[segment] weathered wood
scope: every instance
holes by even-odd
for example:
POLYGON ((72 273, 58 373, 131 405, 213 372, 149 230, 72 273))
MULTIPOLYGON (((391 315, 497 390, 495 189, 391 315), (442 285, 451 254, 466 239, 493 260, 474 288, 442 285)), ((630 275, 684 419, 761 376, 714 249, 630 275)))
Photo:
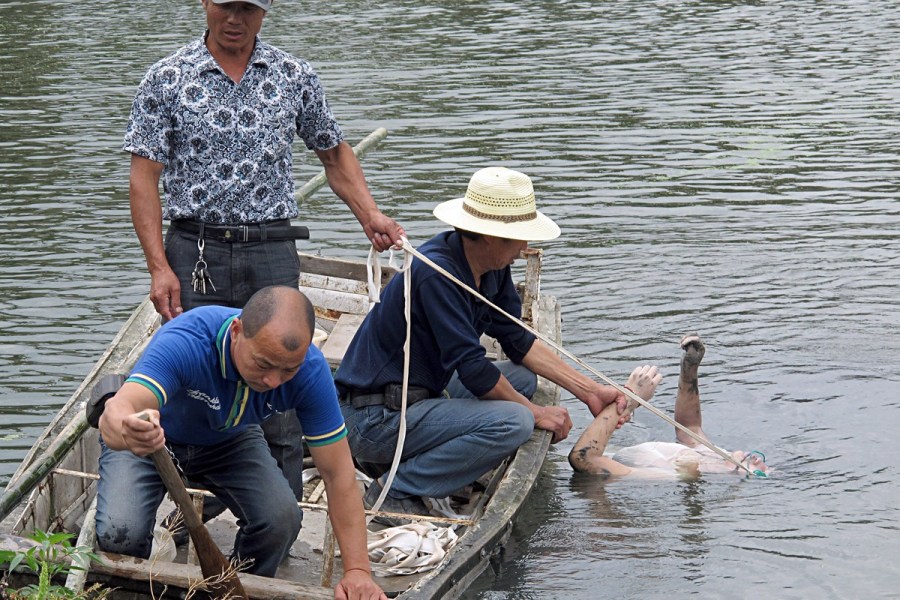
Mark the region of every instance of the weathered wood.
MULTIPOLYGON (((163 563, 153 564, 148 561, 127 556, 101 552, 98 553, 103 560, 102 564, 93 567, 91 572, 109 576, 125 578, 135 581, 161 584, 182 590, 190 589, 203 579, 201 571, 197 566, 174 563, 163 563)), ((312 600, 333 600, 334 596, 333 591, 322 587, 283 580, 240 573, 240 581, 249 598, 263 600, 296 600, 300 598, 312 600)), ((169 593, 176 592, 170 588, 169 593)))
MULTIPOLYGON (((75 568, 69 572, 66 579, 65 587, 75 592, 81 592, 84 588, 87 578, 90 561, 82 555, 77 555, 72 561, 71 566, 75 568)), ((96 496, 84 516, 84 522, 76 542, 76 547, 85 547, 93 552, 96 539, 96 528, 95 524, 96 508, 96 496)))
POLYGON ((330 588, 332 584, 334 570, 336 546, 336 541, 330 518, 326 520, 324 541, 323 544, 323 565, 321 579, 321 585, 326 588, 330 588))
POLYGON ((340 317, 335 327, 322 347, 322 352, 331 367, 337 367, 343 359, 347 349, 355 334, 364 319, 364 315, 349 314, 345 314, 340 317))
POLYGON ((301 286, 300 291, 304 293, 310 301, 316 308, 317 315, 324 314, 331 312, 330 318, 337 319, 342 313, 361 314, 367 314, 369 305, 368 297, 357 294, 301 286))
POLYGON ((542 250, 534 248, 527 248, 522 254, 526 259, 526 270, 525 279, 521 293, 522 299, 522 320, 528 322, 533 321, 533 305, 540 296, 540 277, 542 265, 542 250))
MULTIPOLYGON (((195 514, 199 515, 203 515, 204 498, 203 494, 189 492, 190 496, 191 496, 195 514)), ((192 539, 189 538, 189 542, 188 551, 186 559, 187 564, 198 564, 197 548, 192 539)))
MULTIPOLYGON (((156 562, 102 551, 96 553, 102 562, 93 564, 88 579, 92 581, 105 581, 112 577, 126 579, 147 584, 146 595, 150 597, 150 582, 171 587, 169 592, 177 595, 176 590, 187 590, 196 586, 207 589, 199 583, 204 579, 199 566, 176 563, 156 562)), ((295 600, 299 598, 314 600, 333 600, 334 596, 331 590, 317 586, 242 573, 238 576, 249 598, 264 600, 295 600)), ((0 550, 20 552, 36 545, 33 541, 13 535, 0 535, 0 550)))
MULTIPOLYGON (((364 282, 368 280, 366 262, 335 258, 329 258, 303 253, 298 253, 301 273, 307 273, 345 279, 355 280, 364 282)), ((381 269, 382 273, 381 278, 382 286, 387 284, 397 271, 386 265, 382 265, 381 269)))

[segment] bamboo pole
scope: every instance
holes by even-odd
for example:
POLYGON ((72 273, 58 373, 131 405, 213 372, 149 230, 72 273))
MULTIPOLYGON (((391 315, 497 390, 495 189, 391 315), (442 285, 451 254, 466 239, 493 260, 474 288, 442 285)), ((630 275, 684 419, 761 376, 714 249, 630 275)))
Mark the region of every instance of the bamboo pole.
MULTIPOLYGON (((326 171, 323 169, 318 174, 313 177, 295 193, 295 199, 299 205, 310 197, 327 182, 326 171)), ((370 149, 377 145, 386 137, 388 132, 385 128, 381 127, 376 129, 357 144, 353 149, 355 155, 360 158, 370 149)))

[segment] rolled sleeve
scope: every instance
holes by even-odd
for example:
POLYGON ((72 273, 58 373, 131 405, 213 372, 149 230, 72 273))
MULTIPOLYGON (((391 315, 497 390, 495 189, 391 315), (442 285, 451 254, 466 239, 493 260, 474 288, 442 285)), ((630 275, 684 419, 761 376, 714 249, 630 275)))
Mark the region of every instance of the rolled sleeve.
POLYGON ((166 108, 166 102, 163 96, 163 86, 156 71, 151 71, 140 84, 133 103, 124 139, 123 150, 166 165, 171 154, 173 130, 166 108))
POLYGON ((308 149, 315 151, 324 151, 335 147, 343 141, 343 133, 326 100, 324 89, 318 76, 311 68, 307 67, 301 80, 299 95, 302 102, 302 106, 298 113, 296 124, 298 135, 304 142, 308 149))

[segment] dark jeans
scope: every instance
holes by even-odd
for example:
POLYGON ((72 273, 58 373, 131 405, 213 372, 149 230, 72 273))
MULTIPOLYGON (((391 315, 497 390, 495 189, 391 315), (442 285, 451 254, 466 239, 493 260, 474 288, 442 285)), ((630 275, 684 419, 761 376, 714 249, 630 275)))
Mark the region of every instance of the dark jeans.
MULTIPOLYGON (((441 397, 422 400, 407 409, 407 429, 402 458, 389 494, 393 497, 421 496, 443 498, 471 483, 511 455, 532 435, 535 418, 525 406, 509 401, 476 399, 454 376, 447 388, 450 398, 441 397)), ((377 476, 389 469, 396 449, 400 422, 400 412, 376 405, 355 409, 345 401, 341 406, 348 431, 348 439, 354 458, 364 464, 367 474, 377 476)), ((537 381, 535 374, 523 366, 500 360, 496 365, 517 391, 529 398, 536 392, 537 381)))
MULTIPOLYGON (((192 485, 202 485, 221 498, 238 519, 239 529, 235 539, 233 555, 240 559, 253 559, 254 563, 247 572, 270 577, 275 575, 278 565, 287 555, 301 528, 302 515, 287 484, 269 455, 260 429, 254 425, 223 443, 210 447, 173 445, 172 450, 192 485)), ((99 547, 103 550, 145 558, 149 557, 156 514, 166 490, 151 459, 137 456, 129 451, 111 451, 101 440, 100 473, 97 496, 97 535, 99 547)))
POLYGON ((258 242, 238 242, 226 243, 207 238, 205 242, 204 257, 215 291, 207 285, 207 294, 192 291, 191 276, 199 256, 197 236, 170 227, 166 235, 166 257, 181 284, 181 300, 184 310, 205 305, 219 305, 239 308, 244 306, 254 292, 269 285, 284 285, 298 287, 300 265, 295 241, 289 240, 258 242))
MULTIPOLYGON (((285 240, 258 242, 220 242, 207 238, 204 247, 204 259, 216 291, 207 285, 207 294, 192 291, 191 276, 199 256, 197 236, 171 227, 166 234, 166 255, 169 263, 181 282, 181 302, 185 311, 202 305, 219 305, 241 308, 257 290, 270 285, 287 285, 296 289, 299 285, 300 264, 294 240, 285 240)), ((297 499, 301 501, 303 492, 302 475, 303 464, 302 429, 294 410, 271 417, 261 425, 271 453, 286 477, 297 499)), ((224 511, 224 505, 211 498, 204 506, 204 519, 208 520, 224 511)))

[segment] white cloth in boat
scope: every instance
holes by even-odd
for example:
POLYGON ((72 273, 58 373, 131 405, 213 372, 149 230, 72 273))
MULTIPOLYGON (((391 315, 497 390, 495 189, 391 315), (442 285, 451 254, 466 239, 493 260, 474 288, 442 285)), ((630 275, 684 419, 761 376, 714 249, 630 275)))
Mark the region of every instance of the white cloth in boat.
POLYGON ((391 527, 376 532, 368 531, 368 550, 373 572, 376 576, 408 575, 433 569, 439 565, 449 551, 456 544, 458 537, 451 527, 439 527, 429 522, 417 522, 395 527, 391 527))

